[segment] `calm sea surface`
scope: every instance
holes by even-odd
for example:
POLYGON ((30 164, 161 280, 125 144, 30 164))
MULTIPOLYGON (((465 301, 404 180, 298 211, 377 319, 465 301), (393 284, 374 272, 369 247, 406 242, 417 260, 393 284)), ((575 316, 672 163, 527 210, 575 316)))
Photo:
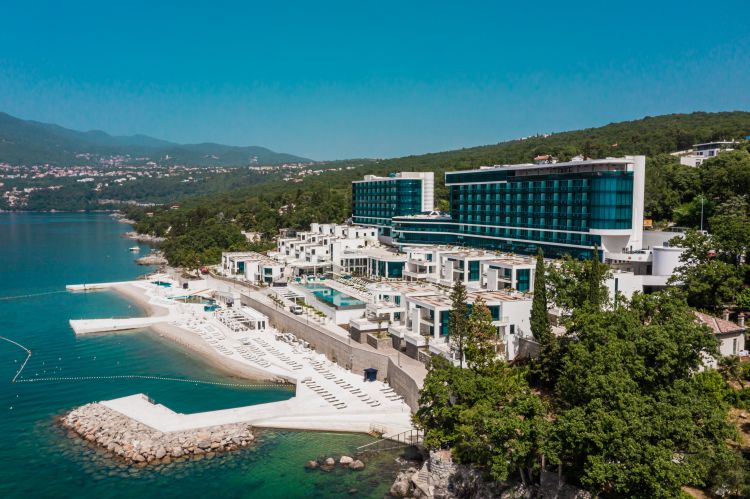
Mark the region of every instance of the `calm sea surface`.
POLYGON ((306 471, 302 466, 310 458, 351 453, 358 446, 373 440, 369 436, 327 433, 263 431, 254 447, 203 461, 178 463, 158 468, 133 469, 103 457, 100 452, 67 435, 54 424, 57 417, 77 405, 144 392, 156 401, 184 413, 283 400, 292 392, 278 388, 233 388, 154 380, 24 381, 39 378, 121 375, 157 375, 224 382, 237 382, 147 331, 104 335, 76 339, 68 324, 68 319, 138 316, 139 309, 111 293, 65 293, 64 284, 132 279, 151 269, 136 266, 128 249, 134 243, 119 236, 128 228, 103 214, 0 214, 0 335, 15 340, 34 352, 16 384, 9 383, 26 357, 24 350, 0 340, 0 497, 75 497, 79 498, 142 497, 384 497, 396 470, 395 453, 382 454, 369 461, 365 470, 358 473, 338 469, 330 473, 306 471))

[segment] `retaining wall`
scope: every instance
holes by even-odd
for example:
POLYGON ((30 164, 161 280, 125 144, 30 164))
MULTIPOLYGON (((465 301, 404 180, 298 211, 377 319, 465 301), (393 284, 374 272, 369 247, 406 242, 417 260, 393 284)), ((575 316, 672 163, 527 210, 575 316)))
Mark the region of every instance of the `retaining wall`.
POLYGON ((386 378, 391 387, 403 398, 412 410, 416 410, 419 390, 418 383, 412 377, 387 355, 379 352, 368 345, 364 345, 352 340, 348 337, 339 336, 312 322, 306 322, 304 317, 293 315, 285 310, 275 307, 243 293, 241 297, 241 303, 254 309, 268 316, 271 324, 279 330, 293 333, 299 338, 308 342, 316 351, 325 355, 329 360, 355 372, 363 373, 364 368, 374 368, 378 370, 377 378, 382 381, 386 378))

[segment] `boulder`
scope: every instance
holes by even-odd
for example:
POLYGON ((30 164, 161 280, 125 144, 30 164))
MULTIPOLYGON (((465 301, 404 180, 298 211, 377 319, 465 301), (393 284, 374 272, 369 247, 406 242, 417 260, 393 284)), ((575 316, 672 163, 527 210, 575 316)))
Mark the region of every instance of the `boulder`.
POLYGON ((353 461, 354 461, 352 457, 348 456, 342 456, 339 461, 340 464, 346 466, 350 465, 353 461))
POLYGON ((164 447, 160 447, 156 450, 155 454, 155 458, 157 459, 161 459, 165 457, 166 455, 166 450, 164 447))
POLYGON ((308 461, 305 467, 309 469, 316 469, 320 466, 319 465, 318 461, 314 460, 309 460, 311 461, 308 461))
POLYGON ((401 498, 409 497, 410 485, 409 479, 403 476, 394 482, 389 491, 389 494, 394 497, 401 498))
POLYGON ((349 468, 353 470, 361 470, 365 467, 364 463, 360 460, 354 460, 353 462, 349 464, 349 468))
POLYGON ((329 457, 325 459, 324 464, 327 466, 335 466, 335 460, 331 457, 329 457))

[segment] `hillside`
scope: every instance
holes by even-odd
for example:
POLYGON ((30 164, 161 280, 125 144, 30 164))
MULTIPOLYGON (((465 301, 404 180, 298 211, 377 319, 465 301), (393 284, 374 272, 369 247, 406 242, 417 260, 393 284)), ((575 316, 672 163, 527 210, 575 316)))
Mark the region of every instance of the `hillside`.
POLYGON ((278 153, 263 147, 256 146, 238 147, 211 143, 193 144, 179 144, 142 135, 124 136, 113 136, 101 131, 80 132, 56 125, 20 119, 0 111, 0 161, 14 165, 53 164, 64 166, 87 164, 96 164, 99 157, 116 156, 145 157, 163 164, 178 164, 196 166, 241 166, 253 163, 268 165, 311 161, 306 158, 284 153, 278 153))
POLYGON ((644 154, 648 155, 646 212, 662 220, 670 220, 679 206, 685 213, 683 223, 693 223, 694 199, 702 188, 697 169, 680 166, 677 160, 665 153, 688 148, 694 143, 720 139, 750 136, 750 112, 722 112, 666 115, 599 127, 458 150, 377 161, 340 161, 329 164, 341 167, 340 171, 305 178, 300 184, 274 181, 185 200, 179 210, 155 210, 154 216, 146 217, 143 210, 129 210, 130 216, 139 220, 138 230, 168 236, 167 253, 174 263, 200 262, 212 263, 231 239, 227 234, 247 230, 260 231, 269 241, 281 227, 303 227, 314 221, 343 221, 350 213, 350 182, 367 174, 386 174, 390 172, 430 170, 436 173, 436 195, 438 207, 447 208, 446 193, 443 182, 443 172, 496 164, 530 162, 536 154, 547 153, 566 159, 578 154, 594 157, 619 156, 630 154, 644 154))

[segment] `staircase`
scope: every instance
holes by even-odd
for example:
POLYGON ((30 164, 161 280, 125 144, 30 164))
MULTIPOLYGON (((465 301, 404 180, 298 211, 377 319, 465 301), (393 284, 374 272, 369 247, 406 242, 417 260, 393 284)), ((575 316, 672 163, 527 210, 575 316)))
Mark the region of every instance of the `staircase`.
POLYGON ((421 445, 425 434, 422 430, 412 429, 397 434, 385 436, 379 440, 361 446, 357 448, 357 454, 361 454, 369 452, 378 452, 412 446, 421 445))

